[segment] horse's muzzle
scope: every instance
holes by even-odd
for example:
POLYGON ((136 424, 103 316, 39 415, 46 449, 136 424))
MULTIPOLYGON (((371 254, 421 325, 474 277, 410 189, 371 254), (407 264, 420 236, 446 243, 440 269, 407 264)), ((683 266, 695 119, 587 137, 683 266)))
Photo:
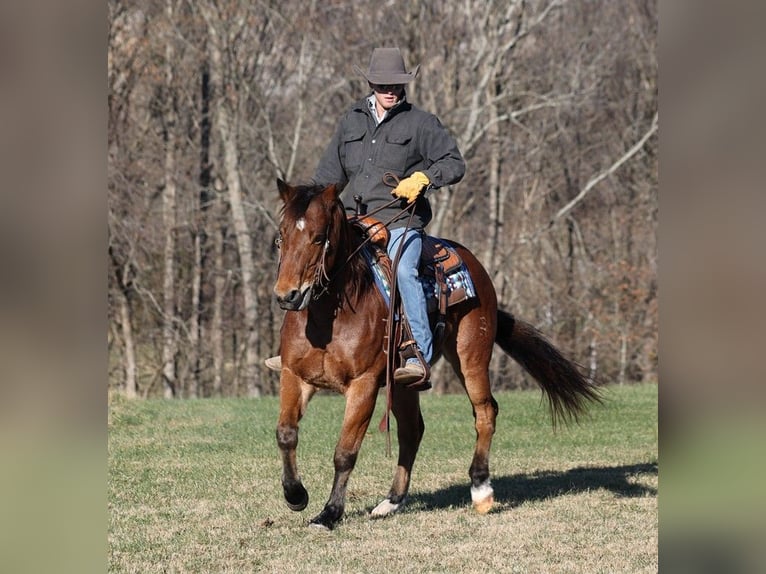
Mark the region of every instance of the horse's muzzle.
POLYGON ((306 308, 311 298, 312 288, 309 286, 303 290, 293 289, 283 296, 277 296, 277 301, 280 307, 284 310, 299 311, 306 308))

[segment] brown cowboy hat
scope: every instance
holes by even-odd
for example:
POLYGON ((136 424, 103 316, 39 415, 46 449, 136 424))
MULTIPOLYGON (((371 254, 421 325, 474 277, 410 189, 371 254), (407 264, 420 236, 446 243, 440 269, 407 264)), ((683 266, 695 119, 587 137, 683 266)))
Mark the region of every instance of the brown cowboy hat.
POLYGON ((416 66, 412 72, 407 72, 405 66, 404 60, 399 48, 375 48, 371 56, 367 73, 355 65, 355 70, 361 74, 369 83, 386 85, 397 84, 405 84, 413 80, 416 76, 420 66, 416 66))

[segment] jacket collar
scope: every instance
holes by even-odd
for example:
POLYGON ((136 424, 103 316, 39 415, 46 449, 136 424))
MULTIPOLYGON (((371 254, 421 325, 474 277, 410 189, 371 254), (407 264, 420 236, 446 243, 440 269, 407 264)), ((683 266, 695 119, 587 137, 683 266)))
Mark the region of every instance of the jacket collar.
MULTIPOLYGON (((406 92, 403 95, 401 100, 393 107, 389 110, 383 119, 383 122, 400 112, 411 108, 411 104, 407 101, 406 92)), ((374 113, 369 104, 371 94, 356 102, 354 106, 354 110, 367 114, 375 121, 374 113)))

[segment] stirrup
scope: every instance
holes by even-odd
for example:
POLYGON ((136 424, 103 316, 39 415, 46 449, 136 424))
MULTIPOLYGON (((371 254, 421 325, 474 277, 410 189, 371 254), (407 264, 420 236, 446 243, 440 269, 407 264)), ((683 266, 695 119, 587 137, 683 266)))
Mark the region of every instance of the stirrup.
POLYGON ((430 368, 423 357, 415 341, 411 339, 405 341, 400 344, 399 349, 400 357, 402 366, 395 370, 393 377, 394 383, 401 385, 409 389, 419 391, 427 390, 431 388, 430 377, 430 368), (412 359, 417 359, 417 364, 408 361, 412 359))
POLYGON ((397 368, 394 373, 394 382, 398 384, 409 385, 417 382, 425 378, 426 373, 421 364, 412 362, 410 362, 401 367, 397 368))

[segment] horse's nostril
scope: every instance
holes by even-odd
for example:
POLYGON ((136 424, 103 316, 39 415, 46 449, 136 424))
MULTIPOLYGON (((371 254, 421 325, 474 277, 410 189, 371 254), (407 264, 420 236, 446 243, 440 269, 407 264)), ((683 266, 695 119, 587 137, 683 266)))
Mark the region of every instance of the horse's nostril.
POLYGON ((301 293, 299 289, 294 289, 282 296, 277 296, 277 300, 280 305, 294 305, 301 299, 301 293))
POLYGON ((297 301, 300 297, 300 291, 296 289, 290 291, 285 298, 285 301, 288 302, 293 303, 297 301))

